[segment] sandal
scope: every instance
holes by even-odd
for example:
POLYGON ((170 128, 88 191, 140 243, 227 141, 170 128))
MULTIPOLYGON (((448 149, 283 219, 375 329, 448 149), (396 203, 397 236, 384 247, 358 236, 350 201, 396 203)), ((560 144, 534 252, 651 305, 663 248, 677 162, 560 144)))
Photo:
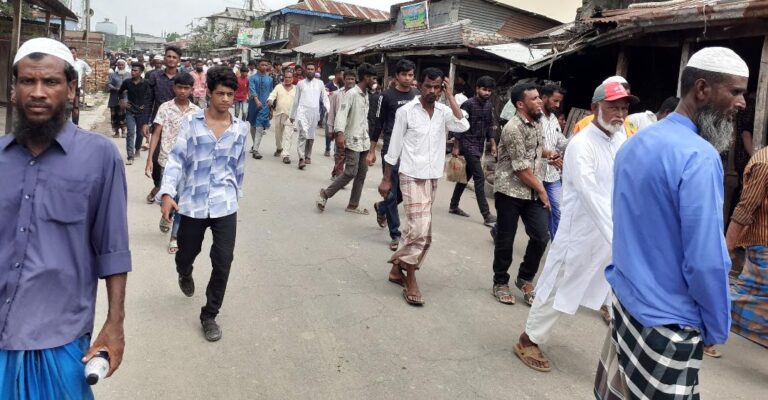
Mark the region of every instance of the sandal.
POLYGON ((461 209, 457 207, 458 208, 449 209, 449 213, 452 214, 458 215, 464 217, 470 217, 470 215, 461 209))
POLYGON ((168 253, 171 254, 175 254, 177 253, 179 249, 177 240, 174 239, 169 242, 168 249, 168 253))
POLYGON ((170 231, 172 223, 167 221, 163 218, 161 216, 161 219, 159 223, 159 228, 162 233, 167 233, 170 231))
POLYGON ((529 306, 532 305, 535 297, 534 287, 532 283, 521 279, 517 279, 515 283, 516 287, 522 291, 524 296, 524 300, 529 306))
POLYGON ((515 297, 511 293, 509 286, 507 285, 497 284, 499 285, 494 285, 492 291, 492 295, 500 302, 504 304, 515 305, 515 297))
POLYGON ((316 205, 317 207, 321 212, 324 211, 327 201, 327 197, 324 197, 324 190, 321 189, 318 199, 316 201, 316 205))
POLYGON ((421 296, 422 295, 408 295, 407 293, 407 289, 403 288, 402 295, 404 299, 409 305, 416 306, 423 306, 425 302, 424 301, 421 296))
POLYGON ((148 204, 154 204, 155 202, 155 196, 151 195, 153 194, 148 194, 150 195, 147 195, 146 200, 148 204))
POLYGON ((551 372, 551 366, 545 367, 539 367, 533 364, 530 360, 541 362, 545 362, 549 365, 549 361, 537 346, 532 346, 522 347, 518 342, 514 346, 513 351, 518 358, 527 366, 535 370, 542 372, 551 372))
POLYGON ((354 214, 363 215, 369 215, 369 211, 367 209, 363 208, 364 209, 355 208, 351 208, 347 207, 349 208, 345 208, 345 212, 354 213, 354 214))
POLYGON ((397 278, 388 277, 389 282, 396 284, 404 288, 405 288, 405 277, 403 273, 403 271, 401 268, 400 272, 400 276, 397 278))
POLYGON ((399 245, 399 238, 395 238, 391 240, 389 244, 389 248, 391 251, 395 251, 398 249, 399 245))
POLYGON ((703 349, 704 354, 710 357, 715 358, 720 358, 722 357, 722 353, 713 345, 714 346, 704 346, 704 351, 703 349))
POLYGON ((379 204, 377 201, 373 206, 376 213, 376 220, 379 227, 384 228, 386 224, 386 215, 379 210, 379 204))

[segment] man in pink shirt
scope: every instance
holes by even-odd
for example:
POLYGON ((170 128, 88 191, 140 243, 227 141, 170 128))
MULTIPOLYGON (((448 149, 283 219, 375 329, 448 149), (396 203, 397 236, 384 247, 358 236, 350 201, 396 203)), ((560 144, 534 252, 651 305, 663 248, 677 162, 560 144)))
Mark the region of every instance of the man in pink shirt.
POLYGON ((195 70, 190 73, 194 79, 194 83, 192 93, 193 99, 193 103, 203 109, 207 108, 207 101, 206 74, 203 68, 203 60, 197 59, 195 65, 195 70))

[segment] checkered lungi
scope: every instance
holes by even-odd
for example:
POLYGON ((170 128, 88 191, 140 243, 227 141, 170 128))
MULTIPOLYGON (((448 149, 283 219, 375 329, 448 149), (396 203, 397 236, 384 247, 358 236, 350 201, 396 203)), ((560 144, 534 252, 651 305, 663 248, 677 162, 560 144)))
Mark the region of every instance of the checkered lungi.
POLYGON ((614 296, 613 308, 614 319, 602 352, 595 381, 594 394, 598 400, 637 399, 672 400, 695 400, 700 399, 698 377, 703 355, 703 343, 700 333, 692 328, 681 328, 670 326, 644 327, 626 311, 614 296))
POLYGON ((126 116, 125 111, 122 107, 118 106, 109 107, 110 111, 111 126, 114 132, 120 129, 126 127, 126 116))
POLYGON ((418 179, 400 173, 399 177, 404 207, 406 214, 406 233, 401 236, 398 249, 392 256, 389 262, 401 264, 413 265, 418 269, 424 260, 432 241, 431 230, 432 208, 437 187, 437 179, 418 179))
POLYGON ((746 338, 764 346, 768 347, 768 246, 752 246, 747 248, 746 261, 744 268, 736 282, 732 287, 732 331, 746 338))

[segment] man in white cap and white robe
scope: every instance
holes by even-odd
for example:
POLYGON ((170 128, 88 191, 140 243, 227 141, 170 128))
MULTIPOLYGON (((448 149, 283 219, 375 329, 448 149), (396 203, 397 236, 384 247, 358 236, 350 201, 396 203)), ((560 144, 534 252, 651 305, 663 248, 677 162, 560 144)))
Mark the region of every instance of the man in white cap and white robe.
POLYGON ((330 109, 330 104, 328 96, 323 83, 320 79, 315 79, 315 65, 311 63, 304 63, 304 74, 305 78, 297 83, 295 99, 291 112, 290 121, 294 124, 295 129, 298 133, 298 149, 299 163, 298 167, 301 171, 309 164, 311 164, 311 156, 316 130, 320 116, 320 104, 322 103, 326 110, 330 109))
POLYGON ((723 169, 719 153, 729 148, 732 141, 733 117, 746 106, 745 97, 749 73, 746 63, 732 50, 722 47, 707 47, 691 56, 680 77, 681 99, 675 111, 626 142, 615 158, 613 198, 613 246, 612 265, 607 266, 605 275, 613 291, 613 322, 604 346, 596 376, 595 391, 597 399, 699 399, 699 376, 704 346, 725 343, 731 327, 731 304, 728 275, 731 265, 723 233, 723 169))
POLYGON ((99 351, 106 351, 109 359, 109 376, 120 366, 125 344, 123 323, 126 277, 132 266, 128 243, 126 182, 123 163, 116 146, 102 134, 84 131, 66 119, 66 106, 75 96, 77 76, 72 55, 63 43, 46 37, 27 40, 19 49, 14 59, 12 72, 15 79, 14 108, 18 118, 11 134, 0 137, 0 222, 0 263, 3 267, 0 281, 0 399, 93 399, 93 394, 85 379, 85 363, 99 351), (94 329, 95 306, 99 278, 106 280, 108 306, 106 321, 96 336, 94 329))
POLYGON ((618 81, 602 84, 595 90, 592 100, 593 122, 571 140, 565 153, 563 169, 563 210, 560 228, 552 243, 543 271, 539 278, 536 289, 537 294, 529 313, 525 329, 513 350, 525 365, 542 372, 548 372, 551 368, 539 346, 547 342, 555 323, 562 314, 575 314, 580 305, 598 311, 606 302, 610 288, 604 276, 605 267, 610 263, 613 228, 611 217, 611 199, 613 183, 613 169, 615 155, 627 138, 623 127, 630 103, 636 103, 639 99, 627 93, 625 88, 618 81))

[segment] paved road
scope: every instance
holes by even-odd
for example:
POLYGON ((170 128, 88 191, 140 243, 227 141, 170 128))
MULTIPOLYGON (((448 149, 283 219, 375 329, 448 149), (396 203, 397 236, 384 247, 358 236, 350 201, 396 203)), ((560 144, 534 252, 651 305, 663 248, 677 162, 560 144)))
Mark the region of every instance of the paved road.
MULTIPOLYGON (((167 237, 158 231, 159 208, 143 201, 152 182, 143 176, 143 160, 127 168, 129 195, 129 218, 134 270, 128 280, 125 359, 117 375, 95 387, 100 398, 123 399, 590 399, 599 349, 607 330, 597 313, 588 311, 561 319, 546 350, 553 360, 553 372, 544 375, 524 367, 511 352, 512 344, 523 328, 529 307, 524 305, 504 306, 490 297, 492 245, 487 228, 482 225, 473 194, 465 193, 462 206, 474 216, 468 219, 446 213, 452 187, 441 181, 434 210, 434 245, 419 277, 427 305, 419 310, 404 304, 399 287, 387 282, 388 234, 376 226, 374 217, 344 213, 350 190, 341 191, 320 215, 312 205, 319 189, 329 183, 331 160, 322 156, 322 137, 318 138, 313 165, 303 172, 272 157, 274 138, 272 131, 264 139, 262 160, 247 159, 245 193, 238 216, 238 240, 227 294, 219 321, 224 332, 222 341, 208 344, 202 337, 198 317, 211 264, 205 250, 198 259, 195 275, 198 290, 193 298, 185 298, 178 289, 173 259, 166 251, 167 237)), ((720 360, 706 359, 702 374, 702 394, 709 399, 761 399, 768 388, 768 363, 766 350, 734 335, 720 360)), ((378 197, 376 187, 381 176, 379 164, 370 170, 363 195, 363 205, 370 207, 378 197)), ((105 290, 100 290, 97 328, 106 314, 105 290)), ((525 239, 521 231, 513 265, 518 265, 525 239)), ((114 139, 122 152, 125 142, 114 139)))

